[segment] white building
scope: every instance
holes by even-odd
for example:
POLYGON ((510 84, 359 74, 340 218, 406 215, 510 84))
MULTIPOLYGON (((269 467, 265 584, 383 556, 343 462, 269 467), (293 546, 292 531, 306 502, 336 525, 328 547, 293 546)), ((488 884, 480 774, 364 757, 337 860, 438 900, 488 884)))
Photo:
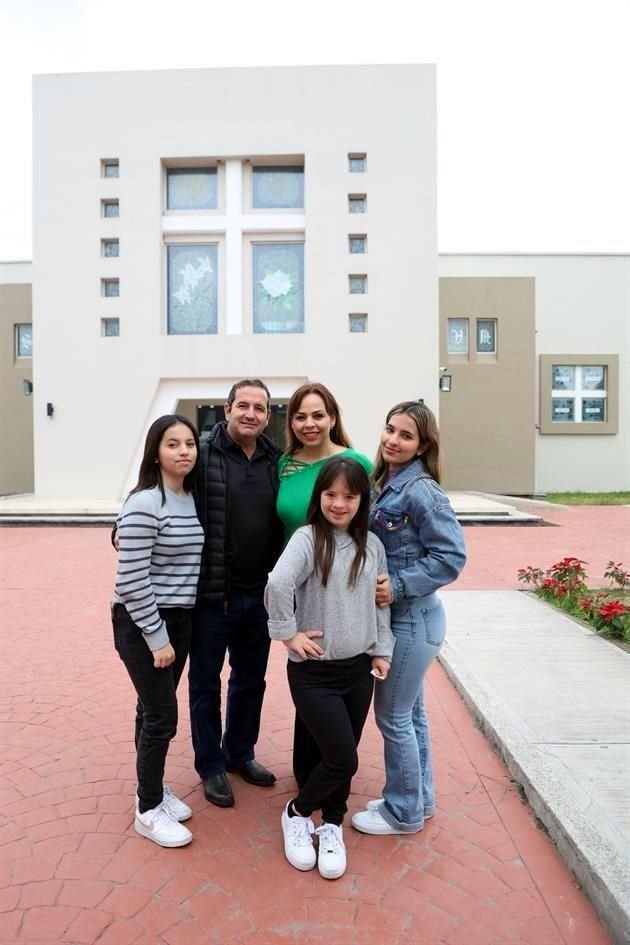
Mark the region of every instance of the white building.
POLYGON ((233 380, 256 375, 265 379, 280 406, 304 379, 323 380, 339 398, 355 447, 373 454, 385 409, 398 400, 423 395, 431 406, 438 407, 438 294, 436 238, 435 75, 433 66, 355 66, 120 73, 40 76, 34 81, 34 251, 33 282, 35 491, 39 497, 118 499, 135 479, 147 425, 159 414, 221 405, 233 380))

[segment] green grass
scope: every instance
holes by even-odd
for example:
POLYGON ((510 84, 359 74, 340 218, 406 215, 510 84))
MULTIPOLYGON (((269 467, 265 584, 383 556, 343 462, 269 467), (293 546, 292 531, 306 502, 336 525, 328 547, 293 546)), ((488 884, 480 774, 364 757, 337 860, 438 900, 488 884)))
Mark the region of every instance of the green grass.
POLYGON ((553 503, 568 505, 621 505, 630 504, 630 492, 595 492, 591 493, 587 492, 558 492, 556 493, 547 493, 546 500, 553 503))

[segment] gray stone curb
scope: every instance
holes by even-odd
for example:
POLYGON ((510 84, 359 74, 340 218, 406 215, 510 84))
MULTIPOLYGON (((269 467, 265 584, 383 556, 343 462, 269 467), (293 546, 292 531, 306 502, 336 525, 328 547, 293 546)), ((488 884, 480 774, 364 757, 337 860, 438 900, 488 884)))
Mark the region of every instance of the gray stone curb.
POLYGON ((529 804, 546 829, 555 845, 607 928, 615 945, 628 945, 630 941, 630 868, 617 851, 593 826, 558 780, 538 749, 529 744, 522 734, 517 719, 506 703, 469 669, 455 645, 446 642, 439 656, 440 662, 488 739, 502 759, 511 775, 523 788, 529 804))

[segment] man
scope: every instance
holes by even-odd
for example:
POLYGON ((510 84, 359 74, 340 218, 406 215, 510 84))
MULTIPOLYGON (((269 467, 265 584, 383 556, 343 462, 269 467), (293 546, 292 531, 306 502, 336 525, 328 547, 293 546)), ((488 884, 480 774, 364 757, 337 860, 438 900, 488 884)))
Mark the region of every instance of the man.
POLYGON ((234 796, 226 772, 236 773, 253 785, 270 786, 277 778, 255 759, 254 750, 258 738, 270 642, 263 596, 268 574, 282 549, 282 526, 274 511, 278 487, 277 462, 280 451, 264 433, 270 418, 270 393, 260 379, 244 379, 233 385, 224 408, 226 420, 219 423, 201 441, 195 498, 198 516, 206 533, 190 649, 189 680, 190 713, 195 767, 202 781, 206 800, 220 807, 234 806, 234 796), (227 652, 231 669, 228 685, 225 727, 221 718, 221 673, 227 652))

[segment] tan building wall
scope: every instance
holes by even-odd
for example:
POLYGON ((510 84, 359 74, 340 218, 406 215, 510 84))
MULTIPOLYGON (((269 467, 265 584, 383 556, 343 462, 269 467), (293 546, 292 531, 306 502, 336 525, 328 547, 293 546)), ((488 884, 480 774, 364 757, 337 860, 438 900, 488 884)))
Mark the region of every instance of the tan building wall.
POLYGON ((16 353, 16 325, 32 323, 31 265, 24 263, 0 263, 0 434, 3 444, 0 453, 0 495, 33 492, 33 417, 32 398, 24 395, 23 380, 32 381, 32 358, 17 358, 16 353))
POLYGON ((445 484, 447 488, 514 494, 530 494, 534 492, 535 472, 535 280, 530 278, 440 278, 440 363, 452 377, 452 390, 440 394, 440 424, 445 456, 445 484), (468 353, 448 354, 447 334, 451 317, 468 321, 468 353), (496 319, 496 353, 477 353, 476 334, 478 319, 496 319))

